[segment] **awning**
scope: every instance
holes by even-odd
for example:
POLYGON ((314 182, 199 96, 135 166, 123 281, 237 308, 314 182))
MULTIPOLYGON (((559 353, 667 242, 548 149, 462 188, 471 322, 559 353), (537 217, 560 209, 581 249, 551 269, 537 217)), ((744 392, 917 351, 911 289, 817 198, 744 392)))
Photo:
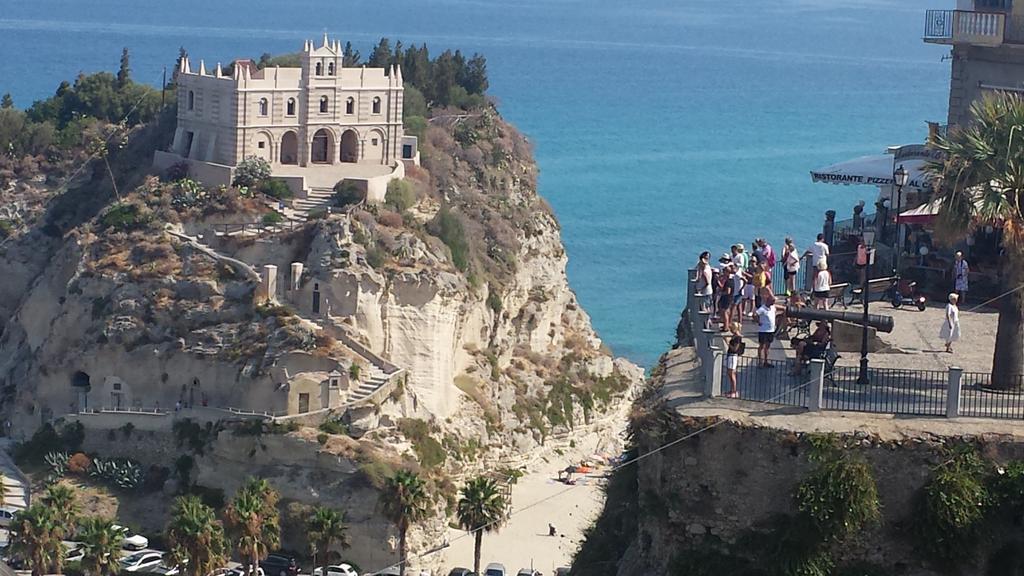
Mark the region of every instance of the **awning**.
POLYGON ((938 214, 942 204, 941 200, 932 200, 913 209, 902 212, 898 215, 897 223, 908 224, 928 224, 932 222, 938 214))
MULTIPOLYGON (((891 154, 880 154, 860 157, 828 166, 811 172, 812 182, 821 182, 835 184, 856 185, 893 186, 894 156, 891 154)), ((896 166, 902 165, 909 175, 908 188, 926 189, 931 179, 930 175, 925 173, 926 159, 906 159, 899 160, 896 166)))

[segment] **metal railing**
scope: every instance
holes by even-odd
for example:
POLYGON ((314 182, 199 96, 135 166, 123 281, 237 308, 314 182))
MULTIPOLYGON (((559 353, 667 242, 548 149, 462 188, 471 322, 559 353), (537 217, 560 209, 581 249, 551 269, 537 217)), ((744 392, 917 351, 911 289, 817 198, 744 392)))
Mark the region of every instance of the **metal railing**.
POLYGON ((964 372, 961 381, 959 414, 966 416, 1007 419, 1024 419, 1024 389, 1020 388, 1023 383, 1020 377, 1016 378, 1007 389, 993 388, 991 374, 975 372, 964 372))
MULTIPOLYGON (((809 392, 806 377, 802 374, 791 374, 788 361, 769 360, 769 367, 760 366, 757 357, 746 355, 738 357, 736 370, 737 390, 741 399, 793 406, 806 406, 809 392)), ((724 394, 731 386, 728 370, 722 369, 722 390, 724 394)))
POLYGON ((859 367, 838 366, 833 369, 830 381, 823 391, 823 408, 830 410, 835 410, 923 416, 945 416, 947 412, 947 396, 949 385, 949 374, 945 371, 890 369, 869 368, 868 373, 869 384, 858 384, 859 367))
POLYGON ((1006 23, 1006 17, 1005 13, 956 10, 926 10, 923 39, 943 43, 970 43, 986 45, 997 45, 1003 42, 1006 23))

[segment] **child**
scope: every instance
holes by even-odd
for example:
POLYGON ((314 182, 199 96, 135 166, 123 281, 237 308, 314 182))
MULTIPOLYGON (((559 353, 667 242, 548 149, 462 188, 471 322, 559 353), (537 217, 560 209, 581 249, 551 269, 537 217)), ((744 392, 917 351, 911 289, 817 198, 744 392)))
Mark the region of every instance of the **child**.
POLYGON ((739 394, 737 388, 737 378, 736 371, 738 363, 738 358, 745 352, 745 344, 740 336, 735 335, 730 338, 727 348, 726 363, 727 374, 730 384, 730 390, 724 396, 731 398, 739 398, 739 394))

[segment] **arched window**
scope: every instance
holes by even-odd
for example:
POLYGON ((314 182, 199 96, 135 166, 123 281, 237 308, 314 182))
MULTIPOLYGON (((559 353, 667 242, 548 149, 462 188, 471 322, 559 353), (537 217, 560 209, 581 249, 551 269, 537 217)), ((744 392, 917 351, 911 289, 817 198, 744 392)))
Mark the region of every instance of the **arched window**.
POLYGON ((323 66, 322 62, 317 62, 316 64, 315 71, 315 75, 318 76, 322 76, 323 74, 323 66))
POLYGON ((330 62, 328 65, 328 75, 330 76, 334 76, 335 74, 335 66, 334 62, 330 62))
POLYGON ((259 102, 259 116, 267 116, 269 111, 269 104, 267 98, 261 98, 259 102))
POLYGON ((323 96, 320 101, 319 109, 321 113, 327 113, 329 106, 329 99, 327 96, 323 96))
POLYGON ((286 112, 288 116, 294 116, 296 113, 296 102, 294 98, 288 98, 286 112))
POLYGON ((187 96, 187 110, 194 110, 195 98, 194 92, 190 90, 187 96))
POLYGON ((346 115, 350 115, 354 114, 354 98, 350 97, 346 100, 346 115))
POLYGON ((378 97, 374 97, 372 104, 372 114, 381 114, 381 99, 378 97))

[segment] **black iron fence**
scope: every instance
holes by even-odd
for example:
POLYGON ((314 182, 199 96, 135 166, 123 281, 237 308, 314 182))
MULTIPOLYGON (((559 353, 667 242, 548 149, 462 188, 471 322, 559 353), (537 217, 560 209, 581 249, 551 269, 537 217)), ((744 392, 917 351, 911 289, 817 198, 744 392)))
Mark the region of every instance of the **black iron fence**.
POLYGON ((1024 419, 1024 390, 1020 387, 1024 383, 1019 376, 1005 386, 993 387, 990 373, 964 372, 961 379, 961 388, 959 414, 965 416, 1010 419, 1024 419))
POLYGON ((831 410, 836 410, 923 416, 946 416, 949 375, 944 371, 868 368, 868 384, 858 383, 859 367, 836 366, 828 377, 823 392, 823 408, 831 410))
MULTIPOLYGON (((806 406, 808 397, 809 381, 805 374, 792 374, 787 361, 769 360, 768 367, 760 365, 756 356, 738 356, 735 373, 739 398, 744 399, 791 406, 806 406)), ((732 389, 728 365, 722 371, 722 393, 727 393, 732 389)))

